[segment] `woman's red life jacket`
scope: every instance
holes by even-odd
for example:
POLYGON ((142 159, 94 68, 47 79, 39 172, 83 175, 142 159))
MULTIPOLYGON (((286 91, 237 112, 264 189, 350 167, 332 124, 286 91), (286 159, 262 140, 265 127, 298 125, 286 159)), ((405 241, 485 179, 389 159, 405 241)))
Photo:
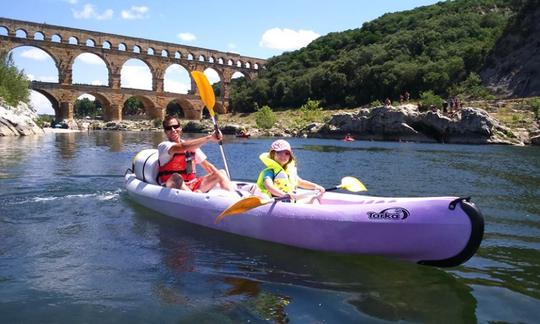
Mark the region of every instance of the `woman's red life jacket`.
POLYGON ((194 157, 195 159, 195 152, 186 151, 188 152, 176 153, 174 154, 170 161, 163 165, 160 165, 159 168, 158 177, 161 183, 165 183, 170 177, 173 173, 177 173, 181 175, 184 181, 190 181, 196 178, 196 167, 194 157))

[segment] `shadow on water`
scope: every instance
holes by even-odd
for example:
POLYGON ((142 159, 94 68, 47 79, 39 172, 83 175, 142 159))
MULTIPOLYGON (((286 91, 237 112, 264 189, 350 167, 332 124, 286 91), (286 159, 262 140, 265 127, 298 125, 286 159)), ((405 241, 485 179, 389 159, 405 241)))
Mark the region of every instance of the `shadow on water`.
MULTIPOLYGON (((269 318, 278 323, 289 322, 287 307, 301 308, 314 319, 321 320, 327 317, 329 321, 346 322, 359 318, 395 321, 434 322, 442 318, 450 322, 476 322, 476 301, 471 293, 471 289, 451 274, 439 269, 377 257, 341 255, 317 252, 246 238, 216 231, 160 215, 137 205, 133 202, 128 202, 136 210, 136 216, 140 221, 158 224, 159 229, 157 234, 163 251, 166 266, 174 271, 175 283, 161 288, 160 298, 183 300, 186 274, 202 273, 211 278, 214 303, 208 306, 230 318, 240 317, 245 320, 246 312, 257 318, 269 318), (340 312, 334 303, 349 305, 340 312)), ((198 318, 199 310, 194 311, 192 319, 198 318)))

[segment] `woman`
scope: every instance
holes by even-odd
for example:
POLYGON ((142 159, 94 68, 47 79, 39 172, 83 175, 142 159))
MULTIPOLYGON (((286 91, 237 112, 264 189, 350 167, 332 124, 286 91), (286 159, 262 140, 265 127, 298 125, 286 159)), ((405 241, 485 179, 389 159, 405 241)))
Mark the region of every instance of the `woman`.
POLYGON ((295 190, 299 187, 306 189, 319 190, 318 197, 326 190, 323 187, 317 184, 303 179, 298 176, 296 166, 296 160, 293 154, 290 144, 284 140, 277 140, 271 144, 270 152, 261 154, 259 157, 266 167, 259 175, 257 182, 258 188, 265 194, 271 197, 283 197, 288 195, 293 201, 296 200, 295 190))

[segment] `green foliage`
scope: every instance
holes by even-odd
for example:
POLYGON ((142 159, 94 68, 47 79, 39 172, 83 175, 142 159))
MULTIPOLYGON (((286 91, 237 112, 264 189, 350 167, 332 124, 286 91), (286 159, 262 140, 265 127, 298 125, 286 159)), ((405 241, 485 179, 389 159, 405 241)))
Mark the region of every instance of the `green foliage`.
POLYGON ((381 100, 380 102, 379 100, 375 100, 370 103, 370 107, 378 107, 382 106, 381 100))
POLYGON ((39 127, 43 128, 45 124, 51 125, 54 121, 54 116, 48 115, 40 114, 37 119, 34 120, 34 121, 39 127))
POLYGON ((74 113, 76 118, 83 118, 87 116, 94 118, 98 116, 103 114, 103 109, 100 102, 95 100, 93 101, 87 98, 84 98, 80 100, 76 100, 74 107, 74 113))
POLYGON ((145 114, 144 105, 138 98, 134 97, 130 97, 124 104, 123 111, 123 115, 129 116, 130 115, 141 115, 145 114))
POLYGON ((178 118, 182 118, 184 117, 184 113, 180 105, 178 104, 176 100, 172 100, 167 106, 166 109, 166 115, 174 116, 178 118))
POLYGON ((0 52, 0 97, 4 99, 8 105, 15 106, 21 101, 27 103, 29 102, 29 82, 23 72, 18 70, 15 66, 11 55, 4 51, 0 52))
POLYGON ((258 127, 264 129, 268 129, 272 128, 275 124, 276 122, 276 118, 275 114, 269 106, 265 105, 259 109, 255 112, 255 120, 258 127))
POLYGON ((540 119, 540 101, 538 98, 535 98, 527 100, 526 104, 530 107, 534 114, 535 119, 540 119))
POLYGON ((422 107, 430 108, 431 107, 440 108, 438 109, 442 108, 444 101, 440 96, 434 94, 433 91, 427 91, 421 93, 420 98, 422 105, 422 107))
MULTIPOLYGON (((309 98, 320 100, 323 105, 347 107, 369 103, 380 98, 397 98, 407 90, 415 98, 419 93, 431 90, 442 97, 458 94, 452 91, 473 74, 477 75, 491 49, 521 5, 522 1, 496 0, 458 0, 442 2, 402 12, 386 14, 356 29, 326 35, 317 39, 304 48, 269 59, 257 80, 250 82, 232 82, 231 101, 234 112, 253 112, 257 106, 269 105, 273 107, 300 107, 309 98)), ((461 88, 468 97, 489 98, 489 91, 476 85, 473 89, 461 88)))
POLYGON ((474 99, 483 99, 490 100, 494 98, 489 89, 483 86, 480 76, 477 73, 471 72, 465 80, 457 85, 453 86, 450 91, 455 94, 459 95, 465 98, 474 99))
POLYGON ((323 110, 320 106, 320 102, 321 101, 308 99, 306 103, 300 107, 300 110, 301 116, 305 121, 312 122, 321 120, 323 114, 323 110))

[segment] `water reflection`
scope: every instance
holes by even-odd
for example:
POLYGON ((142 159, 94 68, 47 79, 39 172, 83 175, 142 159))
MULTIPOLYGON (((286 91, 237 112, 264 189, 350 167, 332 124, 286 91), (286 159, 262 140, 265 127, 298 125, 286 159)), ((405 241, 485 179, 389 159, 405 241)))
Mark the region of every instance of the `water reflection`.
MULTIPOLYGON (((329 298, 329 294, 342 296, 341 303, 348 303, 354 311, 340 315, 345 322, 367 316, 389 321, 435 322, 442 317, 449 322, 476 322, 476 302, 469 287, 449 273, 438 269, 373 257, 344 256, 303 250, 217 232, 179 221, 165 219, 158 215, 141 210, 141 217, 159 224, 160 245, 165 248, 166 265, 175 271, 176 288, 170 287, 167 293, 159 293, 170 300, 184 300, 180 291, 186 291, 186 285, 195 284, 214 292, 213 297, 219 305, 242 309, 250 314, 279 323, 287 323, 287 308, 302 308, 329 298), (198 277, 193 283, 193 273, 206 274, 206 282, 202 283, 198 277)), ((337 305, 326 305, 334 310, 337 305)))
POLYGON ((105 146, 109 147, 112 152, 118 152, 122 151, 124 139, 124 132, 119 131, 109 132, 96 132, 95 141, 95 146, 105 146))
POLYGON ((57 143, 55 146, 60 155, 64 159, 71 159, 75 157, 76 151, 76 133, 69 132, 71 133, 63 133, 55 134, 55 142, 57 143))

